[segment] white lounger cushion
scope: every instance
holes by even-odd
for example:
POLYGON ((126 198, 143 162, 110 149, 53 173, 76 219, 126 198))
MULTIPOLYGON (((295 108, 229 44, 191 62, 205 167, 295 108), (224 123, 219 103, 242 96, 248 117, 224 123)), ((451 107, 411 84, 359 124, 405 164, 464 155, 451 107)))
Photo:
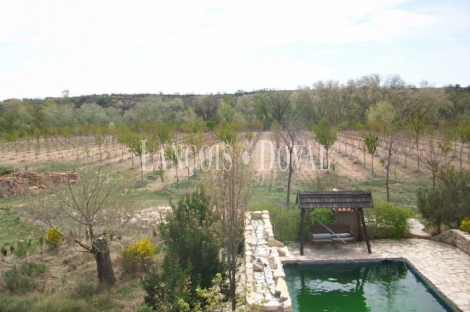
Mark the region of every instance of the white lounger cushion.
POLYGON ((326 233, 324 234, 312 234, 312 236, 314 240, 318 240, 331 239, 331 234, 326 233))

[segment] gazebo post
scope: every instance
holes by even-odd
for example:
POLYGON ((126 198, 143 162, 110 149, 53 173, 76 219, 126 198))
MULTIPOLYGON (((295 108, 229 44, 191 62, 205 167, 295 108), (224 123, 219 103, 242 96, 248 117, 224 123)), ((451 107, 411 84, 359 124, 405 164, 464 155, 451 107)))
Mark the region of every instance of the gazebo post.
POLYGON ((300 251, 300 255, 303 256, 304 252, 304 234, 303 236, 304 230, 304 221, 306 212, 305 209, 302 208, 300 209, 301 213, 300 219, 299 234, 300 251))
POLYGON ((367 231, 366 226, 363 210, 363 208, 358 208, 359 211, 361 216, 362 223, 363 233, 366 243, 369 255, 370 253, 371 255, 371 247, 370 245, 367 231))

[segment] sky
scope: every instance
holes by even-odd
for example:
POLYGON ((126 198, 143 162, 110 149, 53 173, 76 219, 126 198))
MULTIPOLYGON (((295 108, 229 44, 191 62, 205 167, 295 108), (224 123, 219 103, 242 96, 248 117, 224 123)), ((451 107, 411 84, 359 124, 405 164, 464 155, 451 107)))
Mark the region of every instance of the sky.
POLYGON ((14 0, 5 0, 2 4, 0 23, 0 99, 60 97, 63 90, 69 90, 71 96, 94 94, 129 93, 203 94, 270 89, 289 90, 310 86, 320 80, 335 80, 341 83, 367 75, 378 74, 384 79, 392 75, 399 75, 408 84, 419 86, 423 80, 437 87, 450 84, 470 85, 470 0, 400 0, 246 1, 142 1, 14 0))

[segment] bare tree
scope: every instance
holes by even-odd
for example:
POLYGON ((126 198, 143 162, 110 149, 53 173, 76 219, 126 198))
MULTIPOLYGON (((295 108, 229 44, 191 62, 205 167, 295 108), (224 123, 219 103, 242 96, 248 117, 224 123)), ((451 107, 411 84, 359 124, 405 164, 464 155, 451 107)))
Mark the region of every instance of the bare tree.
POLYGON ((429 169, 432 175, 432 188, 435 189, 437 172, 447 165, 448 165, 447 158, 447 149, 441 144, 437 143, 430 138, 426 147, 426 152, 424 153, 422 158, 424 166, 429 169))
POLYGON ((396 149, 395 144, 402 134, 403 133, 393 126, 388 129, 383 131, 383 140, 385 144, 386 158, 385 168, 386 172, 386 182, 385 180, 386 194, 387 202, 391 201, 390 200, 390 196, 389 175, 390 169, 392 162, 392 158, 395 154, 396 149))
POLYGON ((128 178, 112 176, 103 172, 102 167, 97 168, 88 167, 77 171, 78 177, 76 181, 70 179, 64 184, 58 187, 53 187, 51 182, 50 192, 29 196, 28 204, 32 216, 54 229, 62 237, 64 241, 73 242, 94 256, 96 262, 99 282, 112 285, 116 282, 108 245, 108 239, 114 236, 133 215, 134 210, 139 207, 131 204, 125 192, 128 178))
POLYGON ((385 162, 386 178, 385 182, 387 203, 390 201, 389 174, 392 158, 394 155, 395 149, 395 144, 402 135, 400 120, 396 115, 394 108, 388 101, 382 101, 369 108, 368 113, 368 119, 371 129, 377 129, 381 135, 381 140, 384 144, 385 152, 386 153, 385 162))
POLYGON ((410 120, 407 126, 410 132, 409 132, 411 136, 414 141, 414 143, 416 150, 417 161, 418 171, 420 170, 421 155, 420 142, 422 138, 426 133, 428 131, 428 127, 426 123, 418 117, 416 116, 411 120, 410 120))
POLYGON ((288 179, 287 180, 287 185, 286 208, 289 208, 290 204, 290 194, 292 177, 294 172, 299 168, 301 155, 303 148, 302 144, 306 134, 305 125, 306 123, 298 117, 292 117, 282 124, 282 125, 276 122, 273 124, 272 131, 273 138, 276 144, 277 158, 278 156, 278 163, 285 165, 287 172, 288 179))
POLYGON ((413 149, 413 142, 408 139, 409 134, 407 135, 406 131, 404 134, 404 139, 402 140, 401 151, 404 156, 404 163, 403 167, 406 168, 407 168, 407 163, 408 155, 409 157, 412 153, 413 149))
POLYGON ((252 193, 251 183, 253 176, 253 171, 251 166, 246 160, 245 147, 240 145, 238 140, 220 150, 221 152, 220 158, 221 162, 219 168, 212 167, 207 173, 206 178, 207 189, 210 190, 212 202, 220 219, 220 229, 224 247, 224 255, 227 266, 230 290, 230 298, 232 302, 232 309, 235 310, 236 302, 235 292, 236 288, 236 276, 239 260, 238 253, 239 247, 243 240, 244 223, 249 199, 252 193))

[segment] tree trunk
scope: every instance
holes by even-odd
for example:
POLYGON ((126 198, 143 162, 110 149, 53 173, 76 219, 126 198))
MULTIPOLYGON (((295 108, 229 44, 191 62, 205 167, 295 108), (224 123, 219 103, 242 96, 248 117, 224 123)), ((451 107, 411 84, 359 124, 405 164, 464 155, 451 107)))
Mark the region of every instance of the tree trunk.
POLYGON ((95 257, 97 268, 99 283, 101 284, 106 283, 113 286, 116 281, 113 268, 111 259, 106 238, 100 237, 93 241, 93 246, 91 251, 95 257))
POLYGON ((374 165, 373 167, 374 159, 374 154, 371 154, 371 170, 373 175, 374 173, 374 165))
POLYGON ((292 175, 294 170, 292 162, 293 148, 288 150, 290 154, 289 157, 289 165, 288 170, 289 168, 288 179, 287 189, 286 204, 286 208, 288 209, 290 206, 290 195, 291 183, 292 175))
POLYGON ((140 165, 141 179, 143 182, 143 159, 144 155, 140 155, 140 165))
POLYGON ((462 142, 460 146, 460 150, 459 165, 459 170, 462 170, 462 165, 463 149, 463 144, 462 142))
POLYGON ((231 242, 229 242, 229 244, 225 246, 232 250, 228 250, 227 256, 229 283, 229 287, 230 295, 232 306, 232 311, 235 311, 237 302, 236 297, 236 274, 237 270, 236 257, 236 251, 235 246, 236 245, 231 242))
POLYGON ((329 149, 325 149, 326 151, 326 168, 329 173, 329 149))
POLYGON ((389 148, 388 153, 387 161, 386 174, 386 184, 385 182, 386 190, 386 198, 387 202, 390 202, 390 198, 389 183, 389 172, 391 160, 391 148, 389 148))
POLYGON ((194 157, 193 161, 193 165, 194 169, 193 173, 196 177, 197 173, 196 164, 196 148, 194 148, 193 151, 193 157, 194 157))
POLYGON ((420 156, 419 141, 416 141, 417 157, 417 165, 418 169, 417 169, 419 172, 420 168, 420 156))
POLYGON ((290 206, 290 198, 291 182, 293 170, 289 169, 288 178, 287 192, 286 203, 286 208, 289 208, 290 206))
POLYGON ((152 167, 152 173, 155 174, 154 158, 154 153, 152 151, 151 155, 152 167))

